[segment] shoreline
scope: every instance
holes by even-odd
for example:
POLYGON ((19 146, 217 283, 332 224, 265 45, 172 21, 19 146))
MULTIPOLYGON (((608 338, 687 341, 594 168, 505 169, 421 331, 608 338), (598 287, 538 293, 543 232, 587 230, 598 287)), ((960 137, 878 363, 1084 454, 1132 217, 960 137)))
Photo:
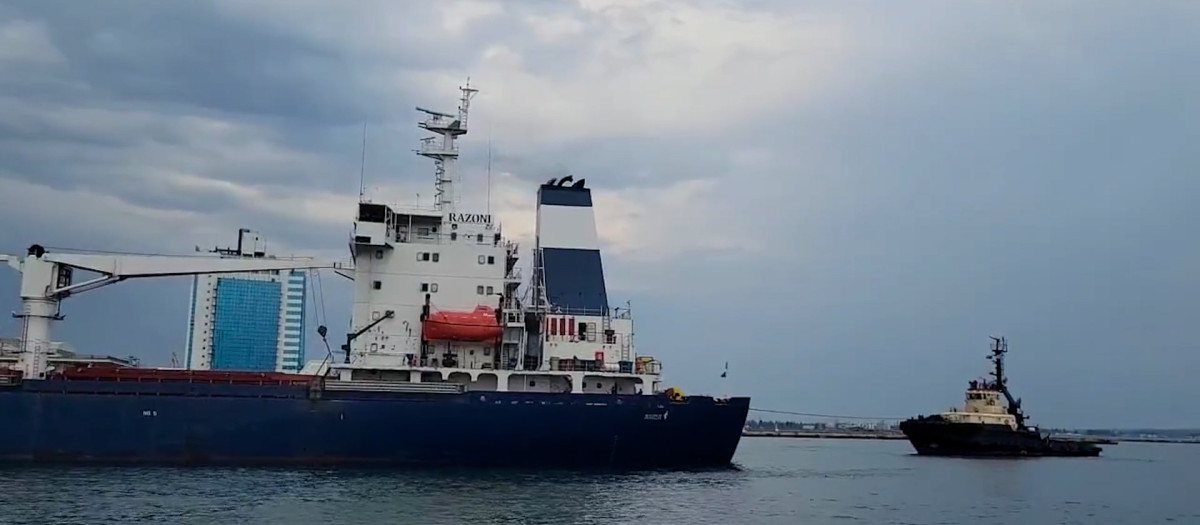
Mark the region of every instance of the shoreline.
POLYGON ((905 436, 900 431, 757 431, 743 430, 742 437, 777 437, 823 439, 860 439, 883 440, 905 440, 905 436))
MULTIPOLYGON (((742 437, 770 437, 816 439, 848 439, 871 440, 907 440, 902 432, 896 431, 757 431, 743 430, 742 437)), ((1122 442, 1137 443, 1182 444, 1200 444, 1200 440, 1177 439, 1169 438, 1114 437, 1110 436, 1078 439, 1080 438, 1057 436, 1064 439, 1073 439, 1092 443, 1114 445, 1122 442)))

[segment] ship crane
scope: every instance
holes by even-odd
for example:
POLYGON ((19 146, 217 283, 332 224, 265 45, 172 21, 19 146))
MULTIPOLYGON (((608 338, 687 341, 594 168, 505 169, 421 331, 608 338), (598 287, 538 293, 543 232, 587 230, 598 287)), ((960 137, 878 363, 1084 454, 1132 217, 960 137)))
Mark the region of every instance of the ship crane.
POLYGON ((60 310, 62 300, 72 295, 102 287, 132 278, 139 278, 281 270, 318 269, 324 268, 341 269, 345 266, 340 263, 311 260, 256 258, 220 258, 205 256, 182 256, 74 253, 47 253, 43 246, 31 245, 26 256, 0 255, 0 263, 6 263, 22 274, 20 292, 22 304, 21 312, 12 315, 23 319, 19 368, 25 378, 44 379, 47 369, 47 353, 52 323, 63 319, 60 310), (72 283, 72 273, 76 269, 98 273, 101 277, 77 283, 72 283))

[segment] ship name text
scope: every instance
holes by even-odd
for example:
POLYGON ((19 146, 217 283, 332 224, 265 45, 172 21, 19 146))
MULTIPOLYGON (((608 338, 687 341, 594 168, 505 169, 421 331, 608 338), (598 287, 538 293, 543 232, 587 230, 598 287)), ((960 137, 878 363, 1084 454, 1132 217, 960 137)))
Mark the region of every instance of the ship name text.
POLYGON ((477 224, 492 224, 492 216, 488 214, 452 213, 450 213, 448 218, 450 222, 477 224))

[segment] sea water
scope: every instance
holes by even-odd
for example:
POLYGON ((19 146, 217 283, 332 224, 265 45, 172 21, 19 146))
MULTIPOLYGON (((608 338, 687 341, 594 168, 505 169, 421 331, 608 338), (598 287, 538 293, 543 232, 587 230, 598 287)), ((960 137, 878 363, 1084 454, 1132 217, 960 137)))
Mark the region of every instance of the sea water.
POLYGON ((0 523, 323 524, 327 523, 686 524, 1063 524, 1107 524, 1200 523, 1200 445, 1127 443, 1108 445, 1100 458, 965 459, 915 456, 907 442, 744 437, 735 458, 738 468, 685 472, 541 472, 525 470, 422 470, 118 467, 6 467, 0 470, 0 523))

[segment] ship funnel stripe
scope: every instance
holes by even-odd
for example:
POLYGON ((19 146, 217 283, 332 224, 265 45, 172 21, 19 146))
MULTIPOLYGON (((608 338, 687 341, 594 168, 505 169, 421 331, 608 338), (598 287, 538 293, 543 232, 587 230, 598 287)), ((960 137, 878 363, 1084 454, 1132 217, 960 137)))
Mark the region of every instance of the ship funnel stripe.
POLYGON ((539 209, 538 220, 538 246, 545 248, 560 248, 594 250, 599 249, 595 220, 591 207, 543 206, 539 209))
POLYGON ((538 204, 544 206, 592 207, 592 199, 590 190, 585 188, 564 187, 544 185, 539 188, 538 197, 538 204))
POLYGON ((553 248, 542 248, 542 257, 546 294, 549 304, 570 311, 586 311, 596 315, 606 310, 608 303, 600 251, 596 250, 553 248))

